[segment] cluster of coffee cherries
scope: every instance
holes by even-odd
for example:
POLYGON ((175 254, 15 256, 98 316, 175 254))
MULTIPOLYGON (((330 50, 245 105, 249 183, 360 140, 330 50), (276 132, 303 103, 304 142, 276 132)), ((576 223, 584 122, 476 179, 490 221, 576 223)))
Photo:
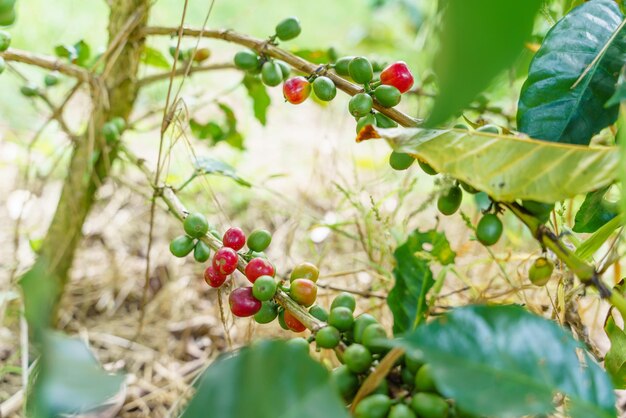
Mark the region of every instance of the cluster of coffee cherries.
MULTIPOLYGON (((290 74, 290 68, 288 64, 283 61, 269 58, 263 54, 259 55, 251 50, 246 50, 235 53, 234 62, 236 67, 254 75, 260 74, 262 82, 267 86, 274 87, 287 80, 290 74)), ((275 29, 275 34, 270 37, 268 42, 274 43, 278 39, 282 41, 288 41, 298 36, 301 32, 301 28, 299 20, 294 17, 289 17, 280 22, 275 29)), ((302 101, 306 100, 305 96, 302 101)))
MULTIPOLYGON (((334 351, 341 365, 332 370, 331 374, 334 387, 347 404, 351 403, 355 395, 364 381, 390 349, 389 338, 385 329, 374 316, 364 313, 355 316, 356 304, 355 298, 350 293, 342 292, 332 300, 329 311, 318 305, 312 305, 309 309, 310 314, 326 324, 309 338, 295 338, 289 341, 290 344, 301 346, 308 352, 310 344, 314 342, 317 350, 327 349, 334 351)), ((458 413, 450 402, 439 395, 433 380, 430 367, 415 353, 409 351, 396 364, 377 389, 359 402, 355 409, 355 418, 444 418, 458 413)), ((304 330, 303 326, 294 326, 288 311, 285 311, 285 319, 279 319, 282 327, 298 331, 304 330)))
POLYGON ((183 225, 185 233, 173 239, 170 243, 169 248, 171 253, 175 256, 181 258, 186 256, 192 252, 195 260, 199 262, 206 262, 210 257, 211 251, 209 246, 201 240, 209 231, 209 224, 205 216, 200 213, 190 213, 184 221, 183 225))

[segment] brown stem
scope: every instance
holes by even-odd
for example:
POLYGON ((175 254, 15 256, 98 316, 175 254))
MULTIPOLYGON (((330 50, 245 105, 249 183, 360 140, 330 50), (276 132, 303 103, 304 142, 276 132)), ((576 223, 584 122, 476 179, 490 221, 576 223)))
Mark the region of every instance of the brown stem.
MULTIPOLYGON (((200 37, 218 39, 248 47, 258 52, 284 61, 297 70, 307 74, 311 74, 319 70, 320 66, 309 62, 302 58, 290 53, 267 42, 267 41, 255 38, 229 30, 203 30, 187 28, 183 28, 183 35, 190 37, 200 37)), ((408 127, 419 125, 420 121, 394 108, 385 108, 375 103, 374 108, 380 112, 393 119, 403 126, 408 127)), ((361 87, 354 84, 341 77, 333 72, 327 72, 325 75, 331 79, 335 84, 337 88, 352 96, 363 91, 361 87)), ((147 27, 142 32, 144 36, 157 35, 173 35, 177 34, 180 28, 170 27, 147 27)))
POLYGON ((76 78, 81 81, 89 81, 92 77, 89 71, 79 66, 65 62, 60 59, 11 48, 1 53, 0 56, 7 61, 19 62, 36 66, 53 71, 57 71, 65 75, 76 78))

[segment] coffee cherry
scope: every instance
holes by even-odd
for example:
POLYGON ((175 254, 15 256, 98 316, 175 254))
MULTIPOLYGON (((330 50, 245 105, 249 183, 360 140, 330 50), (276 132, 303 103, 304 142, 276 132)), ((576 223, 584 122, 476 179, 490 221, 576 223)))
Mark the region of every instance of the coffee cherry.
POLYGON ((121 136, 120 132, 115 124, 109 121, 104 124, 102 128, 102 134, 105 139, 106 143, 114 143, 119 140, 121 136))
POLYGON ((318 305, 314 305, 309 309, 309 313, 314 317, 320 320, 321 321, 325 322, 329 319, 328 318, 329 313, 322 307, 318 305))
POLYGON ((247 243, 248 248, 252 251, 261 252, 263 251, 270 245, 272 238, 271 234, 267 230, 258 229, 260 230, 255 230, 250 234, 248 238, 247 243))
POLYGON ((361 118, 360 117, 356 125, 356 133, 359 134, 362 129, 367 125, 371 125, 375 127, 377 126, 376 118, 374 114, 371 113, 361 118))
POLYGON ((262 304, 261 309, 254 315, 254 319, 257 323, 262 324, 266 324, 271 322, 277 318, 278 314, 278 304, 272 301, 263 301, 262 304))
POLYGON ((352 294, 346 292, 342 292, 334 298, 331 304, 331 310, 338 307, 343 307, 348 308, 353 313, 356 308, 356 300, 352 294))
POLYGON ((223 245, 226 247, 232 248, 233 250, 238 251, 243 248, 246 242, 246 237, 244 233, 241 229, 236 227, 232 227, 227 230, 224 234, 222 238, 223 245))
POLYGON ((275 29, 276 36, 281 40, 285 41, 290 40, 298 36, 301 32, 301 26, 299 20, 295 17, 289 17, 279 22, 275 29))
POLYGON ((496 134, 500 134, 501 132, 500 128, 498 126, 490 124, 487 124, 476 129, 476 132, 489 133, 496 134))
POLYGON ((370 352, 367 348, 362 345, 358 344, 352 344, 344 351, 343 356, 343 360, 348 369, 354 373, 363 373, 367 371, 371 365, 373 360, 370 352))
POLYGON ((366 347, 373 353, 382 353, 387 351, 388 347, 384 344, 388 338, 386 331, 380 324, 374 323, 376 324, 371 324, 364 329, 362 336, 362 344, 366 347))
POLYGON ((354 57, 350 62, 348 66, 349 74, 354 81, 359 84, 364 84, 368 83, 372 80, 373 76, 373 70, 372 66, 370 62, 367 58, 363 57, 354 57))
POLYGON ((502 234, 503 229, 503 225, 499 218, 494 214, 487 214, 482 217, 477 226, 476 233, 478 241, 484 245, 489 246, 494 245, 498 241, 502 234))
POLYGON ((374 96, 379 103, 384 107, 393 107, 400 103, 401 99, 401 94, 399 90, 395 87, 383 84, 377 87, 374 91, 374 96))
POLYGON ((459 208, 461 204, 462 200, 462 191, 459 186, 454 186, 446 191, 443 195, 440 196, 437 202, 437 206, 440 212, 445 215, 449 216, 455 213, 459 208))
POLYGON ((543 286, 547 284, 553 272, 554 268, 554 264, 549 260, 545 257, 538 257, 535 261, 529 270, 529 278, 532 283, 537 286, 543 286))
POLYGON ((234 58, 234 62, 235 66, 243 70, 253 70, 259 67, 259 58, 257 54, 251 51, 240 51, 235 54, 234 58))
POLYGON ((291 347, 295 350, 308 354, 310 353, 310 346, 308 341, 304 338, 300 337, 296 337, 296 338, 289 339, 286 344, 291 347))
POLYGON ((197 63, 200 63, 205 61, 210 57, 211 53, 211 51, 207 48, 198 48, 194 53, 192 60, 197 63))
POLYGON ((316 282, 319 276, 319 271, 317 267, 311 263, 304 262, 295 266, 291 273, 290 277, 290 281, 292 282, 297 279, 307 279, 316 282))
POLYGON ((310 94, 311 90, 311 86, 309 82, 303 77, 299 76, 288 79, 284 82, 283 87, 283 94, 286 100, 290 103, 295 104, 299 104, 303 102, 307 99, 310 94))
POLYGON ((0 31, 0 52, 2 52, 6 51, 9 47, 11 43, 11 34, 8 32, 1 30, 0 31))
POLYGON ((335 62, 334 66, 335 72, 339 75, 344 76, 348 76, 350 75, 349 70, 349 65, 351 61, 356 57, 352 56, 347 56, 341 58, 335 62))
POLYGON ((16 18, 16 14, 15 9, 11 9, 5 12, 1 13, 0 14, 0 26, 9 26, 15 23, 16 18))
POLYGON ((17 0, 0 0, 0 13, 5 13, 10 11, 15 8, 15 4, 17 0))
POLYGON ((354 321, 352 312, 349 308, 341 306, 331 309, 328 320, 328 324, 333 326, 342 331, 347 331, 351 329, 353 325, 354 321))
POLYGON ((289 77, 291 71, 291 67, 285 62, 281 60, 275 60, 276 63, 280 66, 282 75, 282 79, 285 80, 289 77))
POLYGON ((245 269, 245 274, 249 281, 253 283, 260 277, 265 275, 267 276, 274 277, 275 273, 274 267, 270 262, 263 258, 258 257, 252 259, 247 265, 245 269))
POLYGON ((427 163, 424 161, 418 159, 418 163, 420 167, 426 174, 431 175, 436 175, 439 173, 427 163))
POLYGON ((415 387, 416 391, 423 392, 434 392, 437 390, 432 376, 430 364, 425 364, 417 370, 415 381, 415 387))
POLYGON ((358 93, 350 99, 348 108, 351 115, 355 117, 363 117, 370 113, 372 109, 373 103, 371 96, 365 93, 358 93))
POLYGON ((522 200, 522 207, 540 221, 540 222, 545 223, 549 220, 551 214, 555 206, 552 202, 552 204, 528 200, 522 200))
POLYGON ((393 86, 403 93, 407 92, 412 86, 414 82, 414 78, 404 61, 400 61, 389 65, 381 72, 380 77, 381 83, 384 85, 388 85, 393 86))
POLYGON ((181 258, 187 256, 194 248, 194 240, 190 237, 186 235, 182 235, 177 237, 170 242, 169 248, 171 253, 175 256, 181 258))
POLYGON ((281 307, 279 307, 278 312, 278 321, 280 326, 285 330, 290 330, 289 328, 285 322, 285 310, 281 307))
POLYGON ((238 257, 236 252, 232 248, 226 247, 222 247, 215 253, 213 258, 212 263, 214 269, 221 274, 226 275, 232 274, 237 268, 238 261, 238 257))
POLYGON ((386 418, 392 404, 391 400, 387 395, 381 394, 373 394, 361 400, 354 410, 355 418, 386 418))
POLYGON ((126 129, 126 121, 121 117, 114 117, 108 122, 114 125, 116 125, 115 126, 120 134, 126 129))
POLYGON ((291 284, 290 291, 289 291, 291 298, 299 304, 307 307, 313 305, 316 299, 317 295, 317 288, 316 284, 312 281, 307 279, 295 279, 291 284))
POLYGON ((330 101, 336 97, 337 91, 336 86, 330 78, 324 76, 320 76, 315 79, 312 84, 313 90, 318 98, 323 101, 330 101))
POLYGON ((401 403, 395 405, 391 407, 389 414, 386 418, 417 418, 416 414, 406 405, 401 403))
POLYGON ((200 213, 190 213, 184 221, 183 226, 186 233, 190 236, 195 238, 199 238, 203 236, 208 232, 209 226, 206 217, 200 213))
POLYGON ((210 257, 211 252, 209 246, 203 242, 199 240, 196 244, 194 248, 194 258, 197 262, 201 262, 202 263, 207 261, 210 257))
POLYGON ((351 372, 346 365, 342 365, 331 371, 331 382, 343 399, 350 402, 359 389, 359 381, 358 376, 351 372))
POLYGON ((377 320, 370 314, 365 313, 358 316, 354 321, 353 328, 352 327, 354 341, 357 343, 362 343, 362 338, 364 330, 371 324, 376 324, 377 320))
POLYGON ((460 123, 459 124, 455 124, 453 127, 453 129, 469 131, 471 129, 466 124, 460 123))
POLYGON ((404 359, 406 367, 409 370, 415 375, 419 369, 423 366, 424 362, 423 356, 420 354, 418 354, 414 351, 408 350, 410 351, 405 352, 405 356, 404 359))
POLYGON ((390 154, 389 161, 389 165, 395 170, 402 171, 407 169, 415 162, 415 158, 408 154, 394 151, 390 154))
POLYGON ((227 276, 219 273, 215 270, 213 266, 210 266, 205 269, 204 275, 204 279, 206 283, 210 286, 214 288, 218 288, 223 285, 227 278, 227 276))
POLYGON ((460 181, 459 180, 460 185, 464 191, 465 190, 467 193, 474 194, 475 194, 479 192, 480 191, 476 189, 470 185, 464 182, 460 181))
POLYGON ((229 304, 232 314, 238 317, 247 317, 255 315, 262 307, 262 303, 253 296, 252 291, 252 287, 241 287, 232 291, 229 296, 229 304))
POLYGON ((34 97, 39 96, 40 92, 37 86, 33 84, 29 84, 25 85, 20 88, 20 92, 26 97, 34 97))
POLYGON ((393 128, 398 126, 397 122, 396 122, 382 113, 376 113, 375 115, 377 126, 381 128, 393 128))
POLYGON ((449 415, 449 406, 443 398, 437 395, 429 393, 418 393, 411 399, 411 408, 417 413, 420 418, 447 418, 449 415))
POLYGON ((295 332, 302 332, 306 330, 306 328, 290 311, 286 310, 284 312, 284 321, 287 327, 291 330, 295 332))
POLYGON ((253 285, 253 293, 254 297, 261 301, 268 301, 273 298, 276 293, 277 288, 277 284, 273 277, 269 276, 259 276, 255 281, 253 285))
POLYGON ((331 349, 335 347, 339 344, 340 340, 340 332, 335 327, 331 326, 327 326, 322 328, 316 333, 315 338, 316 343, 319 348, 331 349))
POLYGON ((282 70, 279 64, 273 61, 268 61, 263 64, 262 68, 261 77, 263 83, 271 87, 279 85, 283 80, 283 75, 282 70))

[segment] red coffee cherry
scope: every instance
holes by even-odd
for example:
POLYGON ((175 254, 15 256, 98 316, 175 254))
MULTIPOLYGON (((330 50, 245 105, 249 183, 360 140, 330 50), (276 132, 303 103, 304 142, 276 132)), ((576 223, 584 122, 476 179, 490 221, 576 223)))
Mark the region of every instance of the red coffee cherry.
POLYGON ((295 279, 292 283, 291 281, 290 294, 291 298, 299 304, 308 307, 314 304, 317 294, 317 288, 316 284, 312 281, 307 279, 295 279))
POLYGON ((380 75, 380 79, 382 84, 394 86, 402 93, 404 93, 410 89, 414 82, 414 77, 404 61, 400 61, 391 64, 384 69, 383 70, 380 75))
POLYGON ((244 233, 241 229, 236 227, 229 228, 224 234, 222 240, 224 246, 231 248, 236 251, 238 251, 243 248, 246 242, 246 237, 244 233))
POLYGON ((306 330, 306 327, 292 314, 288 310, 284 310, 284 321, 288 328, 293 331, 296 332, 302 332, 306 330))
POLYGON ((213 266, 209 266, 204 273, 204 279, 206 283, 210 286, 214 288, 219 288, 225 281, 227 277, 226 275, 223 275, 216 271, 213 266))
POLYGON ((219 273, 223 275, 227 275, 231 274, 236 270, 238 261, 238 257, 236 252, 231 248, 227 247, 223 247, 216 252, 213 258, 212 263, 213 268, 219 273))
POLYGON ((229 296, 229 305, 232 313, 238 317, 247 317, 255 315, 261 308, 262 303, 255 298, 252 293, 252 287, 242 287, 232 291, 229 296))
POLYGON ((311 85, 307 79, 301 76, 297 76, 289 79, 284 82, 283 87, 283 92, 285 99, 289 102, 293 104, 299 104, 303 102, 307 99, 311 92, 311 85))
POLYGON ((256 279, 264 275, 273 277, 275 275, 275 271, 273 266, 269 261, 263 258, 258 257, 251 260, 248 264, 245 269, 245 274, 248 279, 251 283, 255 283, 256 279))

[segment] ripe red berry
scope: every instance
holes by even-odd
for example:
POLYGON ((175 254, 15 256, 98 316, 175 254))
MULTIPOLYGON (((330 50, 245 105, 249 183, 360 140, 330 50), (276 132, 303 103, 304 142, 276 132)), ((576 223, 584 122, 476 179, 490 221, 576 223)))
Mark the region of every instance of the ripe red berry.
POLYGON ((252 287, 241 287, 232 291, 229 296, 229 304, 231 311, 235 316, 242 317, 247 317, 255 315, 261 308, 262 303, 255 298, 252 293, 252 287))
POLYGON ((295 279, 291 284, 290 290, 290 294, 291 298, 299 304, 307 307, 311 306, 315 302, 317 295, 317 288, 316 284, 312 281, 307 279, 295 279))
POLYGON ((227 276, 221 274, 214 269, 213 266, 209 266, 204 273, 204 279, 208 285, 214 288, 219 288, 226 280, 227 276))
POLYGON ((391 64, 384 69, 383 70, 380 75, 380 79, 382 84, 394 86, 402 93, 404 93, 410 89, 414 82, 414 78, 405 62, 400 61, 391 64))
POLYGON ((234 249, 236 252, 243 248, 246 242, 246 237, 243 231, 240 228, 234 227, 230 228, 224 233, 222 241, 224 246, 234 249))
POLYGON ((236 270, 238 261, 238 257, 236 252, 231 248, 227 247, 223 247, 215 253, 212 261, 212 265, 215 270, 219 273, 223 275, 227 275, 231 274, 236 270))
POLYGON ((264 275, 272 277, 276 274, 273 266, 270 262, 263 258, 258 257, 252 259, 248 264, 245 269, 245 274, 248 279, 251 283, 255 283, 256 279, 264 275))
POLYGON ((288 328, 295 332, 302 332, 306 330, 306 327, 292 314, 288 310, 284 310, 284 321, 288 328))
POLYGON ((283 87, 283 92, 285 99, 289 102, 293 104, 299 104, 303 102, 307 99, 310 94, 311 90, 311 85, 307 79, 301 76, 297 76, 289 79, 284 82, 283 87))

